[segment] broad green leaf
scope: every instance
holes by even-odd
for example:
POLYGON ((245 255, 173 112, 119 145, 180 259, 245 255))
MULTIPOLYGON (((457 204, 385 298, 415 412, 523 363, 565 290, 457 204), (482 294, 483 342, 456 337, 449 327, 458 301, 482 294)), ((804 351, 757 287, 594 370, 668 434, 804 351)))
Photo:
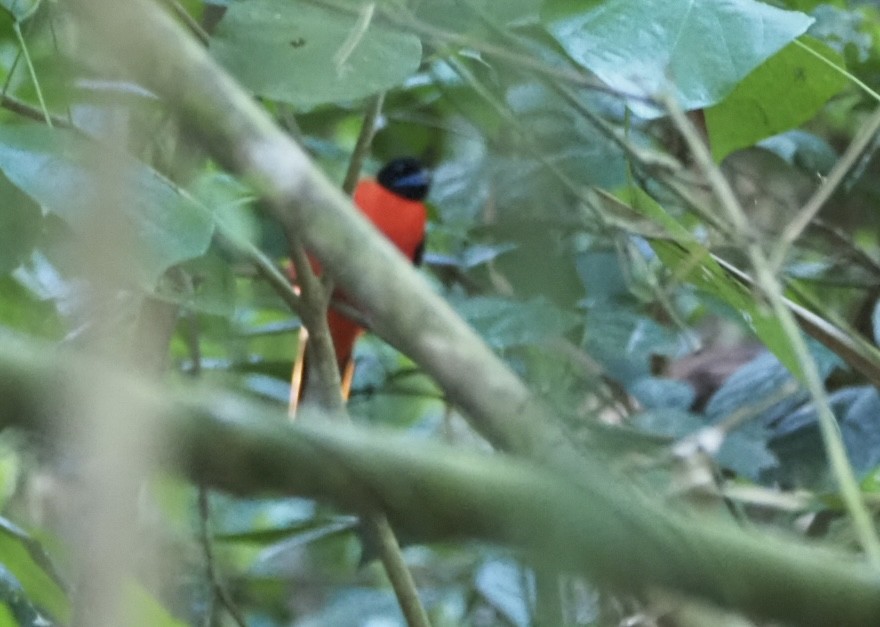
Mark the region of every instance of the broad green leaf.
POLYGON ((777 466, 779 462, 775 454, 770 450, 765 433, 735 431, 735 432, 727 434, 715 458, 718 464, 725 468, 733 471, 739 475, 757 481, 763 473, 777 466))
POLYGON ((0 213, 0 276, 16 268, 30 253, 39 236, 43 217, 39 207, 33 200, 23 193, 4 176, 0 176, 0 195, 3 199, 3 207, 0 213))
POLYGON ((289 0, 247 0, 231 4, 211 42, 211 50, 215 57, 247 87, 258 95, 290 103, 302 108, 368 96, 399 84, 418 69, 421 59, 421 42, 415 35, 390 30, 369 17, 366 7, 350 13, 308 3, 289 0))
MULTIPOLYGON (((684 109, 692 109, 709 106, 721 100, 750 72, 806 30, 813 20, 802 13, 783 10, 752 0, 619 0, 602 2, 595 0, 551 0, 545 5, 542 17, 547 28, 574 61, 590 70, 612 87, 628 94, 651 97, 670 92, 684 109)), ((657 110, 638 102, 631 102, 633 109, 641 115, 657 115, 657 110)))
MULTIPOLYGON (((832 488, 833 482, 828 472, 827 457, 815 408, 808 403, 773 424, 773 437, 770 443, 771 449, 781 462, 781 466, 765 478, 769 481, 782 483, 794 486, 832 488)), ((857 473, 862 474, 870 472, 878 459, 878 443, 880 439, 876 418, 877 402, 877 390, 870 386, 843 388, 832 393, 828 398, 832 411, 839 421, 841 432, 850 462, 857 473)))
POLYGON ((791 413, 809 397, 801 388, 794 386, 791 372, 782 365, 774 355, 764 352, 740 367, 729 377, 723 383, 708 401, 705 411, 706 419, 712 423, 720 423, 736 412, 752 409, 751 419, 757 424, 770 424, 791 413))
POLYGON ((651 355, 674 355, 680 350, 679 339, 676 334, 650 318, 624 307, 619 302, 605 301, 588 308, 586 319, 586 329, 585 348, 592 357, 602 364, 604 370, 627 388, 651 374, 651 355))
POLYGON ((11 609, 7 604, 0 604, 0 627, 20 627, 20 622, 15 617, 11 609))
POLYGON ((692 385, 687 382, 673 379, 650 376, 646 376, 632 382, 627 391, 637 400, 641 406, 649 410, 658 410, 669 409, 686 411, 694 404, 695 396, 695 391, 692 385))
MULTIPOLYGON (((90 219, 90 192, 102 188, 99 174, 89 167, 89 156, 96 147, 86 139, 71 132, 34 125, 0 127, 0 169, 12 183, 51 212, 62 218, 78 236, 95 238, 94 225, 90 219)), ((137 240, 132 250, 128 270, 135 281, 150 290, 168 268, 185 260, 200 256, 207 250, 214 229, 212 216, 201 206, 184 196, 155 172, 136 160, 121 156, 119 160, 130 201, 119 206, 137 240)))
POLYGON ((682 409, 664 407, 666 408, 653 409, 636 414, 630 418, 629 424, 645 432, 665 438, 678 439, 688 436, 705 426, 704 420, 698 416, 682 409))
POLYGON ((734 150, 752 145, 759 140, 795 127, 812 118, 828 99, 846 86, 844 74, 816 56, 820 55, 839 69, 843 70, 844 62, 840 55, 817 40, 804 37, 797 42, 790 44, 761 65, 738 84, 732 93, 721 102, 705 111, 706 121, 713 156, 718 162, 734 150))

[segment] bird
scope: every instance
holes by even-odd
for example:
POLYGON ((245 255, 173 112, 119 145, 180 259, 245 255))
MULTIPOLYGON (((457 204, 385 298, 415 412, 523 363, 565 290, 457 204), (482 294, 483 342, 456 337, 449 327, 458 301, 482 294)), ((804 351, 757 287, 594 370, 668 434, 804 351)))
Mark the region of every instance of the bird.
MULTIPOLYGON (((374 179, 367 178, 360 181, 354 190, 353 201, 366 218, 415 265, 421 264, 424 251, 427 221, 427 209, 424 202, 429 192, 432 179, 431 172, 419 159, 412 157, 398 157, 385 164, 374 179)), ((331 308, 327 314, 327 321, 341 378, 343 399, 348 400, 354 373, 353 351, 355 343, 364 331, 360 324, 343 313, 331 308)), ((291 378, 289 413, 293 417, 307 387, 308 333, 302 327, 291 378)), ((357 309, 357 304, 341 292, 335 291, 331 300, 344 302, 357 309)), ((319 273, 319 264, 313 262, 313 266, 319 273)))

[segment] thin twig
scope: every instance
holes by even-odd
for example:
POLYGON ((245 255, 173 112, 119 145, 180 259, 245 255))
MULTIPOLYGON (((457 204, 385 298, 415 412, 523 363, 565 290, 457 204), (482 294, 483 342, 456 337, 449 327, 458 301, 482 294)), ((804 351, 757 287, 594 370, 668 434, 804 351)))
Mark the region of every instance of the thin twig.
POLYGON ((18 21, 13 21, 13 29, 22 51, 30 77, 44 116, 45 123, 51 128, 53 125, 52 119, 48 111, 43 95, 42 90, 25 41, 18 21))
MULTIPOLYGON (((219 600, 238 627, 246 627, 247 623, 225 586, 221 582, 217 571, 210 528, 210 515, 209 492, 204 486, 200 486, 198 492, 199 532, 199 537, 205 557, 206 574, 212 590, 211 601, 212 607, 214 600, 219 600)), ((213 612, 213 607, 207 614, 207 619, 211 620, 213 612)))
POLYGON ((293 312, 298 313, 301 311, 302 305, 301 299, 292 288, 288 279, 278 270, 277 266, 268 259, 264 253, 255 247, 249 247, 243 250, 239 249, 240 252, 244 252, 256 269, 258 273, 269 285, 276 293, 289 307, 293 312))
MULTIPOLYGON (((209 488, 203 485, 199 485, 197 494, 198 516, 198 537, 205 559, 205 575, 210 587, 208 607, 205 613, 204 622, 205 627, 210 627, 216 623, 217 603, 218 599, 226 609, 235 623, 240 627, 246 627, 246 623, 228 591, 221 581, 216 565, 212 535, 210 527, 210 516, 209 488)), ((184 332, 192 367, 188 374, 197 378, 202 372, 202 358, 199 340, 198 317, 192 312, 187 312, 185 316, 188 323, 184 332)))
POLYGON ((375 10, 375 3, 371 2, 362 6, 359 12, 355 23, 347 38, 333 56, 333 61, 338 73, 342 73, 344 64, 362 41, 371 23, 375 10))
POLYGON ((343 191, 349 196, 353 193, 372 143, 376 130, 377 122, 381 112, 384 100, 384 92, 380 92, 369 101, 360 132, 350 159, 342 187, 343 191))
POLYGON ((0 106, 6 109, 29 119, 40 122, 52 127, 73 128, 72 124, 66 120, 57 116, 49 114, 41 109, 34 107, 14 98, 4 94, 0 96, 0 106))
POLYGON ((308 377, 314 390, 304 390, 306 394, 315 392, 321 406, 328 410, 331 415, 339 415, 344 409, 344 402, 340 393, 341 379, 326 315, 330 296, 312 267, 311 262, 299 238, 296 234, 286 230, 291 258, 296 274, 296 281, 300 290, 300 305, 299 313, 304 325, 309 332, 308 339, 311 357, 306 364, 313 376, 308 377))

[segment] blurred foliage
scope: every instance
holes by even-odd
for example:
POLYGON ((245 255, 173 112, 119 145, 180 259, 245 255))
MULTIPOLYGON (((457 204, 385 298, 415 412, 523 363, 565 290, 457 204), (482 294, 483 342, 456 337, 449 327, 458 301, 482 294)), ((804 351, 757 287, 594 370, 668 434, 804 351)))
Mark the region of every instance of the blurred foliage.
MULTIPOLYGON (((580 434, 598 421, 657 437, 658 446, 631 454, 636 445, 608 452, 633 474, 668 487, 692 461, 710 468, 720 491, 750 485, 763 499, 727 503, 740 516, 845 544, 851 539, 827 465, 815 411, 795 375, 801 369, 766 303, 715 263, 710 251, 741 265, 743 242, 732 241, 690 166, 677 131, 654 97, 673 96, 685 110, 705 111, 705 135, 756 227, 756 243, 767 248, 832 168, 876 104, 880 73, 880 12, 873 2, 702 2, 569 0, 362 2, 354 0, 187 0, 178 5, 209 35, 208 49, 305 147, 330 177, 341 182, 360 127, 366 97, 388 90, 365 175, 393 156, 411 153, 434 168, 425 274, 498 353, 580 434), (675 451, 710 426, 719 427, 722 441, 683 461, 675 451), (697 213, 664 183, 683 180, 706 205, 697 213), (631 211, 617 214, 590 194, 599 187, 631 211), (794 509, 776 498, 784 489, 806 495, 794 509), (677 236, 678 242, 655 238, 639 226, 647 223, 677 236), (634 155, 648 156, 655 168, 636 167, 634 155)), ((286 243, 243 181, 233 180, 202 154, 155 96, 104 67, 81 64, 56 2, 2 2, 0 60, 5 95, 30 107, 0 109, 0 325, 4 331, 73 345, 87 333, 131 334, 141 303, 154 298, 180 305, 180 319, 170 345, 172 386, 196 376, 238 392, 286 403, 299 322, 229 241, 255 245, 281 265, 286 243), (116 270, 128 289, 95 304, 75 251, 102 236, 102 225, 90 219, 90 194, 101 182, 82 147, 120 126, 126 131, 132 196, 118 207, 137 237, 116 270), (95 330, 90 315, 96 307, 113 313, 114 328, 95 330)), ((209 527, 216 575, 250 626, 400 624, 400 613, 380 565, 363 557, 358 521, 303 499, 236 499, 211 494, 209 527)), ((75 513, 76 478, 63 456, 45 455, 40 445, 6 434, 0 456, 0 625, 66 624, 71 610, 65 578, 71 540, 59 522, 75 513)), ((876 210, 880 196, 876 137, 780 268, 792 295, 872 342, 877 336, 880 262, 876 210)), ((497 546, 411 546, 405 552, 435 625, 530 625, 535 615, 535 575, 524 562, 497 546)), ((197 488, 163 477, 147 491, 145 525, 177 563, 166 582, 132 582, 128 602, 147 625, 232 624, 206 574, 197 488)), ((354 419, 474 448, 486 447, 414 363, 373 337, 360 342, 350 409, 354 419)), ((880 493, 880 397, 830 350, 812 343, 848 452, 872 504, 880 493)), ((563 580, 570 624, 618 624, 632 609, 629 601, 608 605, 578 578, 563 580)))

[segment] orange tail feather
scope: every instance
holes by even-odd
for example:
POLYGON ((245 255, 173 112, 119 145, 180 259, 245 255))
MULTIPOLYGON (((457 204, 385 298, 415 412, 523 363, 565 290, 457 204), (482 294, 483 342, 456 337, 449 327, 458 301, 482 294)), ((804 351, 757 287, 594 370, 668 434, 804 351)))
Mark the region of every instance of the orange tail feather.
MULTIPOLYGON (((354 374, 353 347, 363 329, 351 320, 333 310, 329 310, 327 318, 328 326, 333 344, 341 380, 341 394, 345 401, 349 397, 354 374)), ((290 417, 294 418, 298 407, 307 388, 309 375, 308 368, 308 331, 302 326, 299 333, 299 341, 291 379, 291 388, 288 413, 290 417)))

